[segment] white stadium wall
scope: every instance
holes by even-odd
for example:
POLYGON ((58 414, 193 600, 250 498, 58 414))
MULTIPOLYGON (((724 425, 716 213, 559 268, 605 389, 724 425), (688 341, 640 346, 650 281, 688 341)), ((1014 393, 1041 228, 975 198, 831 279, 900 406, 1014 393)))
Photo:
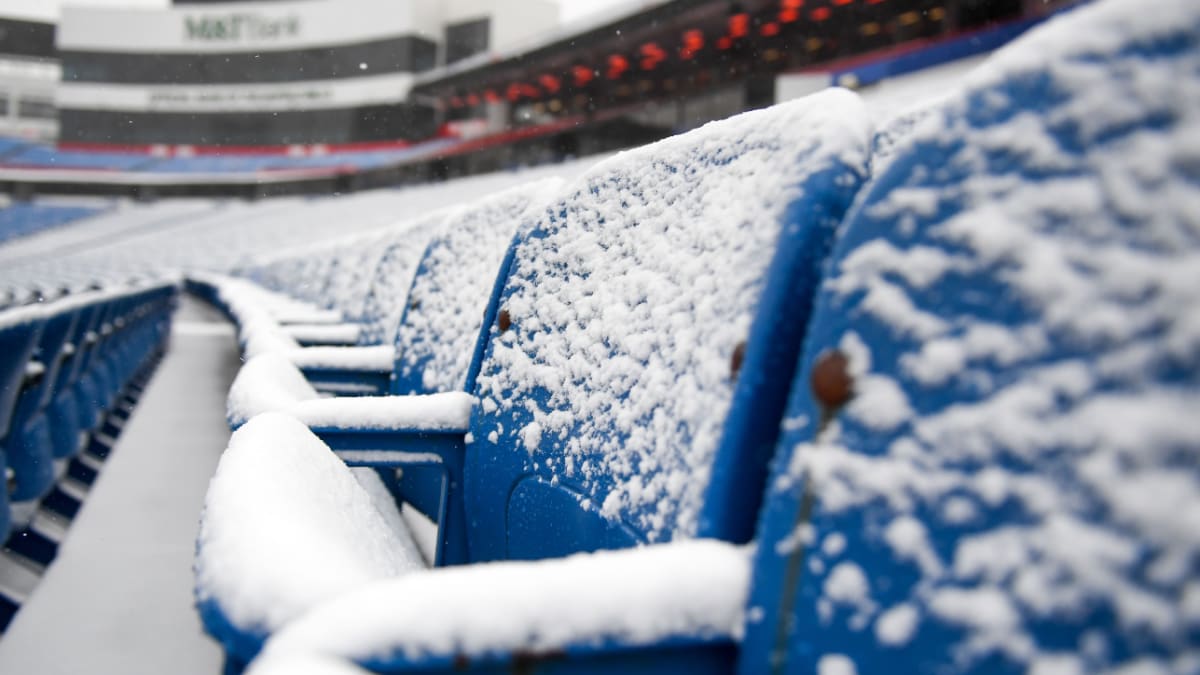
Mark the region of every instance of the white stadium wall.
POLYGON ((64 7, 57 40, 63 68, 57 100, 61 113, 61 139, 65 144, 158 145, 283 145, 373 142, 427 138, 435 132, 433 110, 408 101, 413 75, 443 63, 446 26, 461 20, 487 19, 489 48, 517 41, 557 25, 557 6, 546 1, 426 0, 309 0, 305 1, 182 5, 161 9, 64 7))

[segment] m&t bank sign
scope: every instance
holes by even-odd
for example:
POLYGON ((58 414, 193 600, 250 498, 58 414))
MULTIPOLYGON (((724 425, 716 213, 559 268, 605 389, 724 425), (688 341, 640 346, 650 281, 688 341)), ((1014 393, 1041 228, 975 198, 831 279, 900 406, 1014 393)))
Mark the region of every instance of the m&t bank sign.
POLYGON ((231 13, 223 15, 186 16, 184 20, 185 28, 185 38, 190 41, 221 42, 246 42, 288 38, 298 36, 300 31, 300 18, 294 15, 276 18, 250 13, 231 13))

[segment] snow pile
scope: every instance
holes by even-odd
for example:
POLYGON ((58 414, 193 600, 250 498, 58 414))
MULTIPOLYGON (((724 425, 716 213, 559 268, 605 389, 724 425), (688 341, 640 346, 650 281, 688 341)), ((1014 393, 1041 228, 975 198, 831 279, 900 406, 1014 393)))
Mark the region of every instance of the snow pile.
POLYGON ((303 425, 283 415, 267 414, 254 418, 233 435, 209 487, 201 523, 196 560, 196 596, 206 623, 214 636, 227 637, 222 620, 243 634, 263 634, 273 631, 306 608, 372 580, 401 575, 424 567, 423 560, 393 505, 374 502, 352 472, 303 425))
POLYGON ((497 326, 477 386, 485 416, 472 429, 475 452, 504 453, 505 442, 534 466, 584 494, 608 518, 632 524, 652 542, 694 534, 719 437, 735 384, 730 365, 739 344, 745 340, 788 205, 801 195, 801 182, 816 172, 843 166, 847 182, 865 173, 871 128, 858 97, 844 90, 831 90, 808 98, 741 115, 611 158, 584 175, 517 248, 513 271, 501 299, 497 326))
MULTIPOLYGON (((790 469, 777 487, 790 492, 809 479, 819 504, 812 522, 774 549, 788 555, 804 540, 807 586, 819 592, 799 595, 792 648, 798 665, 824 654, 858 672, 1001 670, 1005 672, 1197 672, 1200 627, 1200 223, 1200 4, 1180 0, 1158 3, 1108 1, 1073 11, 1000 52, 977 73, 967 91, 914 129, 847 227, 812 330, 807 365, 825 348, 838 347, 850 357, 857 395, 832 425, 815 438, 812 423, 795 433, 790 469)), ((814 403, 805 401, 795 419, 819 420, 814 403)))
POLYGON ((398 380, 392 392, 402 394, 462 390, 485 310, 503 257, 520 224, 540 215, 551 195, 561 188, 562 180, 547 179, 515 188, 475 202, 448 219, 440 234, 429 244, 408 298, 408 306, 397 335, 396 368, 398 380))
POLYGON ((736 639, 741 630, 743 609, 750 576, 749 550, 713 540, 696 540, 620 551, 599 552, 537 562, 508 562, 444 568, 367 585, 324 604, 291 622, 267 643, 260 663, 251 668, 252 673, 277 672, 270 664, 299 662, 301 654, 318 661, 333 656, 362 662, 383 663, 396 660, 508 657, 515 653, 538 653, 617 642, 627 646, 650 645, 674 638, 736 639))
POLYGON ((227 419, 231 427, 239 427, 255 416, 264 412, 289 410, 300 402, 319 399, 318 393, 295 365, 279 352, 266 352, 250 358, 239 370, 230 389, 226 403, 227 419))

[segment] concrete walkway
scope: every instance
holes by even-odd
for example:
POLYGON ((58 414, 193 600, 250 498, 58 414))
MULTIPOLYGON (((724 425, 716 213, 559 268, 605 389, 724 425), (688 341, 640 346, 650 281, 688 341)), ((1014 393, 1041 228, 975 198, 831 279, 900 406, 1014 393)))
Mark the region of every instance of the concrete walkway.
POLYGON ((160 675, 164 673, 219 675, 222 661, 221 649, 204 635, 192 602, 192 561, 199 517, 207 485, 229 436, 224 417, 224 399, 239 364, 232 326, 208 307, 186 296, 176 315, 168 353, 139 402, 69 532, 60 553, 0 641, 0 673, 36 675, 160 675))

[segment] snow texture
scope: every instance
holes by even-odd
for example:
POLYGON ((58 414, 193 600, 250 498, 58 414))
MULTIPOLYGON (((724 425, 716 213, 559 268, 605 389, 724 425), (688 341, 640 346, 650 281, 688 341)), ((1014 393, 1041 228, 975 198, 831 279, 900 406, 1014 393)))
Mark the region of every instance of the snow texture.
POLYGON ((271 413, 255 417, 233 435, 208 489, 200 530, 196 561, 196 596, 202 607, 215 604, 231 624, 246 633, 271 632, 309 607, 372 580, 397 576, 424 568, 423 559, 392 505, 390 512, 381 510, 353 473, 304 426, 287 416, 271 413))
POLYGON ((397 335, 396 362, 399 390, 393 393, 409 394, 462 390, 480 330, 485 309, 504 255, 519 226, 539 216, 552 195, 562 187, 562 180, 547 179, 514 188, 470 204, 450 218, 428 247, 408 298, 408 306, 397 335))
MULTIPOLYGON (((971 77, 967 87, 915 125, 848 222, 810 334, 809 359, 830 346, 851 355, 857 399, 814 439, 812 427, 795 433, 790 468, 776 488, 792 491, 807 476, 817 496, 814 533, 842 532, 850 541, 839 557, 808 551, 810 580, 834 600, 855 597, 848 610, 799 601, 794 647, 826 660, 849 658, 859 672, 894 672, 910 666, 929 672, 1186 672, 1194 672, 1200 624, 1191 603, 1200 566, 1200 240, 1200 5, 1182 0, 1153 3, 1111 0, 1071 11, 1000 51, 971 77), (858 565, 871 585, 862 600, 847 574, 844 565, 858 565), (865 607, 873 630, 862 631, 865 607)), ((790 414, 820 417, 811 400, 790 414)))
POLYGON ((425 395, 326 398, 299 402, 285 411, 310 427, 346 429, 448 431, 467 432, 475 398, 464 392, 443 392, 425 395))
POLYGON ((534 562, 505 562, 442 568, 371 584, 327 602, 290 623, 267 643, 260 661, 250 673, 276 672, 271 663, 291 663, 299 656, 319 660, 330 657, 375 663, 398 660, 504 657, 516 653, 538 653, 617 642, 629 646, 654 644, 676 637, 736 640, 741 630, 743 609, 750 576, 749 553, 745 548, 711 540, 696 540, 627 550, 600 552, 534 562))
POLYGON ((264 412, 289 410, 300 402, 319 399, 319 395, 299 369, 280 353, 268 352, 249 359, 239 371, 229 391, 227 399, 227 419, 232 427, 239 427, 255 416, 264 412))
POLYGON ((524 442, 529 462, 551 467, 554 478, 574 485, 611 520, 628 523, 652 542, 693 535, 734 383, 730 375, 731 354, 746 337, 787 206, 799 196, 801 181, 811 173, 840 164, 849 172, 864 172, 871 128, 859 99, 849 91, 831 90, 815 96, 713 123, 693 132, 620 154, 596 166, 571 186, 520 245, 500 306, 512 328, 494 335, 476 387, 488 422, 472 432, 477 446, 510 434, 524 442))

